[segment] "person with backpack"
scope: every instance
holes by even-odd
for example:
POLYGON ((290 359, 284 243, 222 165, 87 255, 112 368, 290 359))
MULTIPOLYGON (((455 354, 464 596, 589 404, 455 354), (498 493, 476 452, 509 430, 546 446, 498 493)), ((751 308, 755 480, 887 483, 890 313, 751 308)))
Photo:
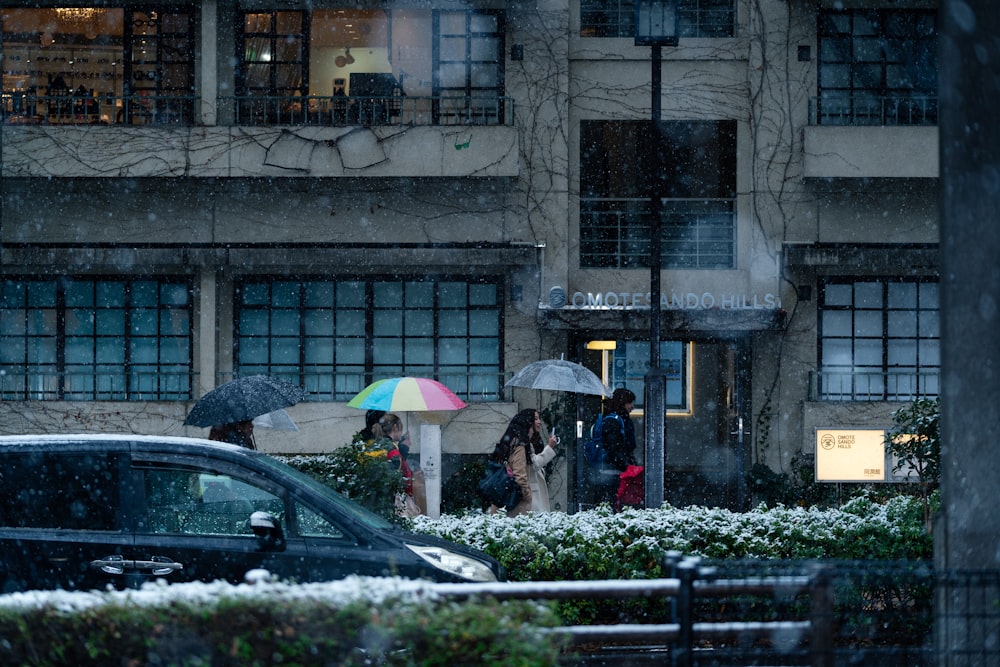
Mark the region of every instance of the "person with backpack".
POLYGON ((606 502, 614 506, 617 500, 617 494, 620 482, 620 474, 630 466, 636 464, 634 453, 636 446, 634 425, 630 416, 636 397, 632 391, 623 387, 615 389, 606 407, 603 415, 599 417, 595 429, 599 428, 600 447, 601 453, 598 474, 592 477, 597 488, 595 502, 598 504, 606 502))

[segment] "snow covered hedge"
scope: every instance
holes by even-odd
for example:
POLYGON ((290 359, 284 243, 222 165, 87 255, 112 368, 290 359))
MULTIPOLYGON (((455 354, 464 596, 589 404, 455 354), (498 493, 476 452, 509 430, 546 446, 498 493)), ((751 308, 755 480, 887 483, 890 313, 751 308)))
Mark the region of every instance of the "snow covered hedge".
MULTIPOLYGON (((295 585, 267 582, 250 585, 207 584, 149 585, 139 591, 91 593, 31 592, 0 596, 0 664, 41 666, 74 665, 188 665, 236 666, 273 664, 404 665, 476 664, 533 666, 556 664, 560 649, 558 637, 539 632, 539 628, 588 619, 621 618, 623 605, 564 601, 555 609, 529 602, 449 601, 434 598, 425 582, 353 577, 341 582, 295 585)), ((500 559, 513 580, 568 580, 662 577, 663 557, 670 549, 711 558, 754 559, 922 560, 931 557, 931 540, 924 530, 921 501, 900 496, 883 504, 859 497, 838 509, 760 508, 744 514, 704 508, 613 511, 602 509, 571 515, 559 513, 528 515, 511 519, 479 513, 413 520, 412 529, 474 546, 500 559)), ((658 611, 656 600, 633 602, 628 612, 643 615, 658 611)))
POLYGON ((398 579, 350 578, 345 581, 298 585, 263 583, 251 585, 205 584, 147 585, 139 591, 93 593, 33 592, 0 596, 0 664, 39 667, 134 665, 249 667, 260 665, 381 665, 388 666, 482 664, 516 667, 539 667, 557 664, 561 644, 557 636, 542 633, 541 628, 557 624, 550 608, 524 601, 501 603, 491 600, 457 603, 435 598, 425 583, 398 579))
POLYGON ((882 504, 860 496, 835 509, 761 506, 745 514, 700 507, 629 510, 614 514, 608 507, 569 515, 561 513, 531 514, 512 518, 476 513, 432 519, 417 516, 411 527, 414 531, 438 536, 482 550, 504 563, 510 580, 569 580, 619 578, 650 578, 663 576, 662 559, 668 550, 710 558, 743 559, 923 560, 932 558, 932 540, 925 530, 921 500, 908 496, 897 496, 882 504))

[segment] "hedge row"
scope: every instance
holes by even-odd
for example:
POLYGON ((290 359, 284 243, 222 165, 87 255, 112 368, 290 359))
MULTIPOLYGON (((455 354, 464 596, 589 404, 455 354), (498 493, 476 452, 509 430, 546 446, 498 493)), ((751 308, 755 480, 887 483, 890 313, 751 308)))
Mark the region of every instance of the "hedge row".
POLYGON ((129 666, 149 665, 233 667, 280 665, 396 666, 482 664, 525 667, 557 664, 560 639, 539 629, 557 624, 549 608, 525 601, 500 603, 490 600, 456 603, 428 597, 424 583, 360 578, 353 581, 295 586, 270 583, 235 586, 220 584, 179 584, 172 586, 148 586, 141 591, 96 593, 20 594, 0 596, 0 664, 38 667, 129 666))
POLYGON ((438 536, 482 550, 498 559, 507 569, 511 580, 576 580, 618 578, 652 578, 663 576, 663 559, 668 550, 715 559, 811 559, 903 561, 932 559, 932 539, 925 529, 921 500, 910 496, 898 496, 881 503, 860 496, 835 509, 761 506, 745 514, 701 507, 628 510, 616 514, 606 507, 570 515, 559 513, 521 515, 512 519, 480 513, 431 519, 418 516, 410 525, 414 531, 438 536))

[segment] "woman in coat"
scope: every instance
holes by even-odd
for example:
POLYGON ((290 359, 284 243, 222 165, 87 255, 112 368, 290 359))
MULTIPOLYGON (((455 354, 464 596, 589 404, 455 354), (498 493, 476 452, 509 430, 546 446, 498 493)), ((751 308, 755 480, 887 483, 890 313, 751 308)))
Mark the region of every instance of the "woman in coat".
POLYGON ((539 413, 535 410, 532 443, 532 459, 529 474, 529 484, 532 494, 532 501, 531 512, 551 512, 549 493, 545 473, 545 467, 556 455, 557 440, 554 434, 550 434, 547 443, 543 443, 541 435, 541 419, 539 413))
MULTIPOLYGON (((521 491, 521 500, 516 506, 507 510, 507 516, 512 517, 530 511, 532 507, 532 491, 529 479, 532 457, 532 432, 534 428, 536 410, 526 409, 520 411, 513 417, 491 456, 492 460, 497 463, 505 463, 510 469, 517 484, 521 491)), ((492 504, 489 509, 491 514, 501 509, 492 504)))

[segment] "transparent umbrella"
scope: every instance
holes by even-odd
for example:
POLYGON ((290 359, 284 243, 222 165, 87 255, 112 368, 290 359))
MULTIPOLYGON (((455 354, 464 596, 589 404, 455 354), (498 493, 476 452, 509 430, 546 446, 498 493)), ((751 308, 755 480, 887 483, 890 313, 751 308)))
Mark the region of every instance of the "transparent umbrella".
POLYGON ((551 359, 532 362, 517 372, 504 386, 543 390, 559 391, 606 396, 611 393, 597 375, 582 365, 562 359, 551 359))

